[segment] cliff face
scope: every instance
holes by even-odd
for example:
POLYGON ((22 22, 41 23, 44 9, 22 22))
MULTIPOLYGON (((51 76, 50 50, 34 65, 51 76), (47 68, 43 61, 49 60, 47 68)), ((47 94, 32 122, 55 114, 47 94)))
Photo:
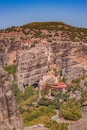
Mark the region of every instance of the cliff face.
MULTIPOLYGON (((82 29, 69 26, 63 24, 61 27, 60 23, 38 23, 34 24, 36 23, 19 28, 12 28, 0 31, 0 67, 3 67, 2 68, 6 65, 8 65, 16 63, 17 67, 17 71, 16 74, 17 78, 17 82, 19 89, 23 91, 24 90, 24 86, 31 85, 40 80, 40 84, 53 83, 56 79, 56 77, 53 72, 54 67, 60 71, 62 70, 62 77, 68 78, 67 79, 68 83, 69 82, 73 79, 77 78, 79 76, 87 73, 87 29, 82 29)), ((12 92, 10 87, 9 80, 10 80, 7 74, 1 69, 0 70, 0 130, 11 130, 12 127, 18 128, 22 129, 22 123, 15 98, 12 92)), ((70 126, 70 130, 73 129, 71 128, 76 129, 75 124, 74 126, 70 126)), ((25 128, 25 130, 27 130, 30 128, 25 128)), ((76 126, 78 125, 77 123, 76 126)))
POLYGON ((30 85, 32 84, 38 80, 42 79, 44 75, 45 75, 50 71, 52 63, 53 65, 54 63, 54 57, 55 57, 52 51, 52 48, 49 46, 45 46, 41 44, 37 44, 37 45, 29 50, 25 51, 22 51, 18 52, 17 59, 17 64, 18 62, 17 67, 18 65, 17 72, 17 77, 18 85, 20 89, 23 87, 23 83, 24 85, 28 84, 30 85))
POLYGON ((20 51, 17 54, 17 67, 18 65, 17 72, 17 77, 18 85, 20 89, 23 89, 23 85, 27 85, 28 84, 30 85, 34 83, 38 80, 42 81, 46 83, 47 82, 55 81, 55 78, 53 74, 53 68, 57 68, 58 70, 62 70, 62 75, 67 78, 68 82, 77 77, 78 76, 85 74, 87 70, 87 65, 86 61, 87 57, 87 52, 85 51, 87 48, 87 46, 83 44, 77 43, 62 42, 59 42, 55 43, 44 45, 41 43, 34 45, 36 46, 28 50, 20 51), (47 80, 44 80, 45 76, 47 80))
POLYGON ((18 86, 22 91, 24 86, 29 84, 30 85, 34 83, 38 80, 40 80, 42 84, 43 83, 49 83, 54 82, 55 78, 53 74, 53 68, 57 68, 60 72, 62 69, 62 76, 66 78, 69 83, 73 78, 75 78, 78 76, 82 75, 87 72, 87 29, 81 28, 72 27, 63 23, 59 22, 47 22, 43 23, 33 23, 20 27, 15 27, 9 28, 5 30, 1 30, 0 33, 0 66, 2 66, 12 64, 15 62, 17 65, 17 80, 18 86), (47 43, 48 44, 43 44, 43 43, 47 43))
POLYGON ((84 51, 84 49, 87 50, 87 46, 83 44, 79 43, 74 43, 70 42, 72 43, 66 42, 61 42, 63 43, 53 44, 52 43, 52 47, 54 54, 55 52, 56 57, 55 58, 55 62, 56 66, 62 70, 63 70, 63 76, 67 78, 69 80, 77 77, 78 76, 79 76, 85 73, 87 69, 87 63, 85 62, 87 58, 86 59, 87 55, 86 51, 84 51))
POLYGON ((37 43, 32 45, 32 43, 24 45, 26 44, 22 43, 22 47, 17 46, 17 43, 15 43, 16 45, 14 47, 14 44, 7 45, 7 53, 5 47, 5 53, 4 50, 0 52, 0 66, 2 67, 7 64, 13 64, 15 61, 17 64, 17 80, 18 86, 22 91, 23 89, 23 85, 27 85, 28 84, 30 85, 34 83, 38 80, 41 80, 41 82, 46 83, 50 83, 55 81, 55 78, 53 74, 53 68, 57 68, 58 70, 62 70, 62 75, 67 78, 68 82, 77 77, 78 76, 85 74, 87 71, 87 44, 82 42, 71 42, 59 41, 58 41, 50 43, 48 41, 45 45, 40 42, 37 43), (22 49, 23 45, 25 47, 24 50, 22 49))
POLYGON ((10 83, 9 85, 9 80, 10 80, 6 72, 4 71, 0 68, 0 130, 12 130, 10 129, 14 127, 17 128, 22 128, 22 122, 19 111, 17 105, 15 98, 11 90, 10 83))

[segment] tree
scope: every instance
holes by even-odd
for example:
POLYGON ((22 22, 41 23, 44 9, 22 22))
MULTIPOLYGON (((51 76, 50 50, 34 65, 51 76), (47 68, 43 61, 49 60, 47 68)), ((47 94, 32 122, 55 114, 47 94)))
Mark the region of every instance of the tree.
POLYGON ((80 104, 73 99, 70 100, 63 104, 60 110, 60 116, 64 117, 66 120, 78 120, 82 117, 81 116, 80 104))
POLYGON ((9 74, 13 74, 16 73, 16 65, 14 64, 10 65, 6 65, 4 68, 4 70, 8 72, 9 74))
POLYGON ((39 102, 42 97, 41 95, 40 84, 39 82, 38 84, 38 93, 37 102, 39 102))
POLYGON ((58 80, 58 76, 59 72, 57 68, 54 68, 53 71, 54 74, 56 79, 56 83, 58 80))

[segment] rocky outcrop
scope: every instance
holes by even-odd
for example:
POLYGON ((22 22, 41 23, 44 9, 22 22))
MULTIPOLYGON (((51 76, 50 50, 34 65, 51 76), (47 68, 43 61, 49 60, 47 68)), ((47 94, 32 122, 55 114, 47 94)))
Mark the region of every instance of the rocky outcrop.
POLYGON ((19 111, 17 105, 16 100, 11 90, 11 85, 10 87, 9 80, 10 80, 6 72, 4 71, 0 68, 0 130, 10 130, 14 127, 15 128, 22 128, 22 122, 19 111))
MULTIPOLYGON (((43 76, 48 76, 48 73, 50 73, 50 76, 49 81, 46 81, 46 83, 52 80, 53 81, 54 81, 53 74, 51 73, 54 67, 58 69, 58 70, 62 70, 62 77, 65 77, 67 80, 67 82, 71 82, 71 81, 79 76, 84 74, 87 73, 87 44, 85 43, 78 42, 58 41, 53 42, 53 40, 50 42, 45 42, 48 44, 44 44, 39 41, 37 42, 39 43, 32 43, 24 42, 23 44, 23 41, 19 43, 15 42, 11 43, 11 41, 5 42, 7 41, 2 41, 0 45, 1 49, 0 52, 0 66, 2 67, 6 65, 13 64, 14 62, 17 63, 17 80, 18 86, 21 90, 25 89, 23 88, 23 84, 24 86, 29 84, 30 85, 37 81, 38 80, 40 80, 45 77, 43 76)), ((45 80, 44 81, 45 83, 45 80)))
POLYGON ((2 53, 4 52, 0 53, 0 67, 3 67, 4 65, 4 53, 2 53))
POLYGON ((86 60, 86 59, 83 61, 84 58, 83 55, 87 56, 86 52, 84 52, 83 47, 85 45, 80 45, 80 43, 76 44, 78 43, 73 43, 65 42, 67 43, 61 42, 60 43, 54 44, 51 45, 54 53, 55 53, 56 56, 55 59, 56 66, 61 70, 62 70, 63 76, 67 78, 69 82, 70 81, 72 80, 72 79, 84 74, 85 74, 86 70, 87 72, 87 67, 84 65, 86 65, 84 61, 86 60), (82 58, 82 60, 78 60, 81 58, 82 58))
POLYGON ((45 128, 43 124, 39 124, 37 125, 32 126, 28 127, 25 127, 24 130, 50 130, 47 128, 45 128))
POLYGON ((83 118, 78 121, 74 123, 70 124, 68 130, 86 130, 87 128, 87 117, 86 117, 84 118, 83 118))
POLYGON ((18 53, 17 60, 18 65, 16 66, 18 66, 17 71, 17 75, 18 87, 21 89, 23 89, 23 84, 25 84, 26 86, 26 84, 30 85, 37 81, 38 80, 42 79, 43 75, 44 75, 50 70, 50 66, 53 62, 54 58, 54 53, 53 55, 52 50, 49 46, 49 48, 46 48, 48 47, 40 44, 37 45, 37 46, 29 50, 23 51, 21 51, 18 53))
POLYGON ((46 83, 50 81, 54 82, 55 79, 53 77, 52 71, 55 66, 58 70, 62 70, 62 76, 67 78, 67 80, 68 82, 72 80, 72 79, 77 77, 86 73, 87 69, 85 62, 83 60, 79 60, 79 56, 81 58, 83 58, 83 55, 87 56, 86 51, 84 51, 82 43, 81 45, 76 43, 62 42, 58 42, 56 43, 55 43, 44 45, 40 43, 36 44, 35 46, 28 50, 19 51, 17 54, 17 67, 18 65, 17 72, 17 79, 18 85, 21 90, 23 90, 23 85, 30 85, 37 81, 38 80, 42 80, 46 83), (49 81, 45 81, 44 78, 44 77, 48 76, 49 78, 48 73, 50 73, 50 76, 49 81))

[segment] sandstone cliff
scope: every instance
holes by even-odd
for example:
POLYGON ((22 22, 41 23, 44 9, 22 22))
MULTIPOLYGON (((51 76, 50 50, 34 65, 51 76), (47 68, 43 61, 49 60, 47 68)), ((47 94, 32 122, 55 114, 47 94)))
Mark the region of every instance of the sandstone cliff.
MULTIPOLYGON (((69 82, 73 79, 79 76, 87 73, 87 29, 82 29, 69 26, 62 23, 33 23, 35 24, 31 24, 21 27, 16 27, 3 30, 0 31, 0 67, 4 68, 5 65, 16 64, 17 66, 17 73, 16 71, 17 78, 17 82, 18 86, 22 91, 24 90, 24 86, 33 84, 34 83, 39 80, 41 84, 54 82, 55 80, 55 76, 52 69, 57 68, 60 72, 62 69, 62 77, 68 78, 67 79, 68 83, 69 82)), ((10 85, 8 81, 10 80, 7 74, 1 69, 0 70, 1 79, 0 84, 0 130, 9 130, 13 127, 20 128, 21 130, 22 126, 22 123, 15 99, 15 98, 11 90, 10 85)), ((84 126, 80 127, 79 123, 79 121, 77 124, 71 125, 69 129, 75 130, 78 125, 79 125, 78 129, 79 128, 82 128, 87 129, 84 126)), ((25 128, 25 130, 27 129, 28 130, 30 128, 25 128)), ((81 123, 83 122, 81 119, 81 123)))
POLYGON ((5 30, 1 30, 0 33, 1 37, 0 38, 0 66, 4 67, 3 66, 15 63, 17 64, 17 81, 18 85, 21 90, 23 89, 23 85, 29 84, 30 85, 38 80, 40 80, 43 82, 50 82, 55 80, 55 78, 52 72, 53 68, 57 68, 60 72, 62 69, 62 76, 66 78, 68 82, 77 77, 78 76, 85 74, 87 71, 87 29, 81 28, 72 27, 63 23, 59 22, 46 22, 44 23, 33 23, 23 26, 19 27, 15 27, 9 28, 5 30), (45 77, 47 77, 47 80, 44 80, 45 77), (47 45, 45 44, 43 43, 47 43, 47 45))
POLYGON ((83 44, 77 43, 61 42, 57 42, 55 43, 44 45, 41 43, 36 44, 35 46, 28 50, 19 51, 17 54, 17 79, 19 88, 21 89, 23 88, 23 84, 27 84, 31 85, 32 84, 38 80, 43 80, 45 83, 50 81, 54 82, 55 80, 55 78, 53 74, 53 68, 55 68, 55 66, 58 70, 62 70, 62 76, 68 79, 66 80, 69 82, 73 79, 77 77, 86 73, 87 71, 87 65, 86 61, 87 57, 87 54, 85 50, 87 49, 87 46, 83 44), (44 80, 45 76, 46 76, 48 81, 44 80))
POLYGON ((22 122, 19 111, 17 105, 16 100, 11 90, 11 85, 10 87, 9 80, 10 80, 6 72, 4 71, 0 68, 0 130, 12 130, 12 128, 22 128, 22 122))

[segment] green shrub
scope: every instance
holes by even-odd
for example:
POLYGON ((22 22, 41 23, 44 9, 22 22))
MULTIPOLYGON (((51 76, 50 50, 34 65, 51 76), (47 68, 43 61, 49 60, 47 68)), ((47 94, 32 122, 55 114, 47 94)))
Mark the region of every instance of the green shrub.
POLYGON ((16 130, 15 126, 12 130, 16 130))
POLYGON ((39 31, 35 33, 34 36, 36 38, 41 37, 41 31, 39 31))
POLYGON ((54 102, 52 100, 44 98, 43 98, 39 101, 39 105, 44 106, 54 105, 54 102))
POLYGON ((30 97, 34 94, 34 90, 32 86, 28 86, 25 90, 24 97, 24 99, 26 99, 30 97))
POLYGON ((58 75, 59 72, 57 68, 54 68, 53 71, 54 75, 58 75))
POLYGON ((67 80, 67 78, 64 78, 64 77, 58 81, 62 82, 66 82, 67 80))
POLYGON ((15 96, 16 96, 20 93, 20 89, 19 91, 17 84, 14 82, 12 82, 12 90, 15 96))
POLYGON ((4 70, 8 72, 9 74, 13 74, 16 73, 16 65, 14 64, 10 65, 6 65, 4 68, 4 70))
POLYGON ((34 120, 39 118, 43 116, 49 116, 49 118, 55 114, 54 107, 52 106, 46 107, 42 107, 42 106, 36 109, 33 109, 29 111, 25 112, 24 116, 26 113, 26 115, 23 119, 24 123, 31 121, 35 121, 34 120))
POLYGON ((77 78, 73 80, 72 79, 72 83, 74 83, 79 84, 81 79, 80 77, 78 78, 77 78))
POLYGON ((79 120, 81 117, 81 109, 80 111, 81 104, 77 102, 76 103, 74 99, 71 100, 62 105, 61 109, 60 110, 60 116, 64 117, 66 120, 79 120))
POLYGON ((45 121, 44 120, 45 127, 50 128, 52 130, 68 130, 68 124, 66 123, 57 123, 57 122, 50 119, 45 121))
POLYGON ((81 101, 80 99, 81 103, 81 104, 86 101, 87 101, 87 91, 86 91, 82 93, 81 96, 81 101))

